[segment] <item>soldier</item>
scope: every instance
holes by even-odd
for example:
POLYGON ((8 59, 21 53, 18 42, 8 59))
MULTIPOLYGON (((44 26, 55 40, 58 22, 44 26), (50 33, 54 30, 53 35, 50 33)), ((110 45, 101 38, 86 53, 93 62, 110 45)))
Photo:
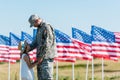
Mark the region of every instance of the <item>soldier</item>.
POLYGON ((38 80, 53 80, 53 62, 54 58, 56 55, 56 43, 55 38, 54 31, 50 24, 48 24, 41 19, 38 15, 34 14, 32 15, 31 15, 28 21, 29 21, 30 25, 31 28, 33 26, 37 28, 37 32, 36 37, 32 43, 28 45, 27 46, 28 51, 30 51, 36 48, 37 48, 37 52, 36 54, 37 60, 41 63, 37 65, 37 72, 38 80))

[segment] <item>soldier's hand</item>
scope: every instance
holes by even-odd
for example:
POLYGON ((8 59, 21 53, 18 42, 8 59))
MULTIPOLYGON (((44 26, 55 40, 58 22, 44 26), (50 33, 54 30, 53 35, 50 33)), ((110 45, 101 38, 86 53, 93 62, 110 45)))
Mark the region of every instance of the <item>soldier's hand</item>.
POLYGON ((38 64, 40 64, 41 63, 43 59, 41 58, 37 58, 38 64))

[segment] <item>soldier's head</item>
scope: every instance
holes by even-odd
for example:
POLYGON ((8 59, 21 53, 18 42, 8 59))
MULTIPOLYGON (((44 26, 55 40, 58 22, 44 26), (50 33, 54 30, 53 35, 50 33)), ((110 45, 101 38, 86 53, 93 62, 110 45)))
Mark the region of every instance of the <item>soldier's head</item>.
POLYGON ((38 27, 40 24, 42 20, 38 15, 34 14, 30 16, 28 22, 29 20, 30 26, 30 27, 35 26, 33 27, 38 27))

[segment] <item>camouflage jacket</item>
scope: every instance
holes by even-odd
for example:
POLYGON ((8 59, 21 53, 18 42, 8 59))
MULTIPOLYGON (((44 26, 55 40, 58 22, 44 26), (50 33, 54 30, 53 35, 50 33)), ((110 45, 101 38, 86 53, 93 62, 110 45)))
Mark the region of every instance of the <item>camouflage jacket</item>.
POLYGON ((35 49, 36 47, 37 49, 37 57, 43 58, 44 56, 45 59, 49 59, 50 57, 50 59, 55 57, 57 53, 56 50, 56 43, 55 38, 54 31, 50 24, 44 23, 46 22, 41 22, 41 23, 37 30, 36 38, 34 40, 30 45, 31 50, 35 49))

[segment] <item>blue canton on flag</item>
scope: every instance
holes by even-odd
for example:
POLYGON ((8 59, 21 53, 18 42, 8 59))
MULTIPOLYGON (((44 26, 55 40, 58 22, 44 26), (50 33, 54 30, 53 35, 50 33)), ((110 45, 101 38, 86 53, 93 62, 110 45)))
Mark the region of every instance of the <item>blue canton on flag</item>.
POLYGON ((27 33, 22 31, 21 34, 21 40, 24 41, 26 40, 29 44, 33 41, 33 39, 31 35, 27 33))
POLYGON ((72 41, 70 37, 64 33, 58 30, 55 30, 56 42, 59 43, 71 43, 72 41))
POLYGON ((102 28, 94 26, 92 26, 92 31, 91 32, 93 41, 97 41, 106 42, 115 42, 115 37, 114 33, 106 30, 102 28))
POLYGON ((18 45, 21 40, 22 39, 18 36, 10 32, 10 45, 13 46, 18 46, 18 45))
POLYGON ((91 36, 84 32, 75 28, 72 28, 72 36, 73 38, 86 43, 91 43, 91 36))
POLYGON ((0 35, 0 44, 9 45, 9 38, 3 35, 0 35))

